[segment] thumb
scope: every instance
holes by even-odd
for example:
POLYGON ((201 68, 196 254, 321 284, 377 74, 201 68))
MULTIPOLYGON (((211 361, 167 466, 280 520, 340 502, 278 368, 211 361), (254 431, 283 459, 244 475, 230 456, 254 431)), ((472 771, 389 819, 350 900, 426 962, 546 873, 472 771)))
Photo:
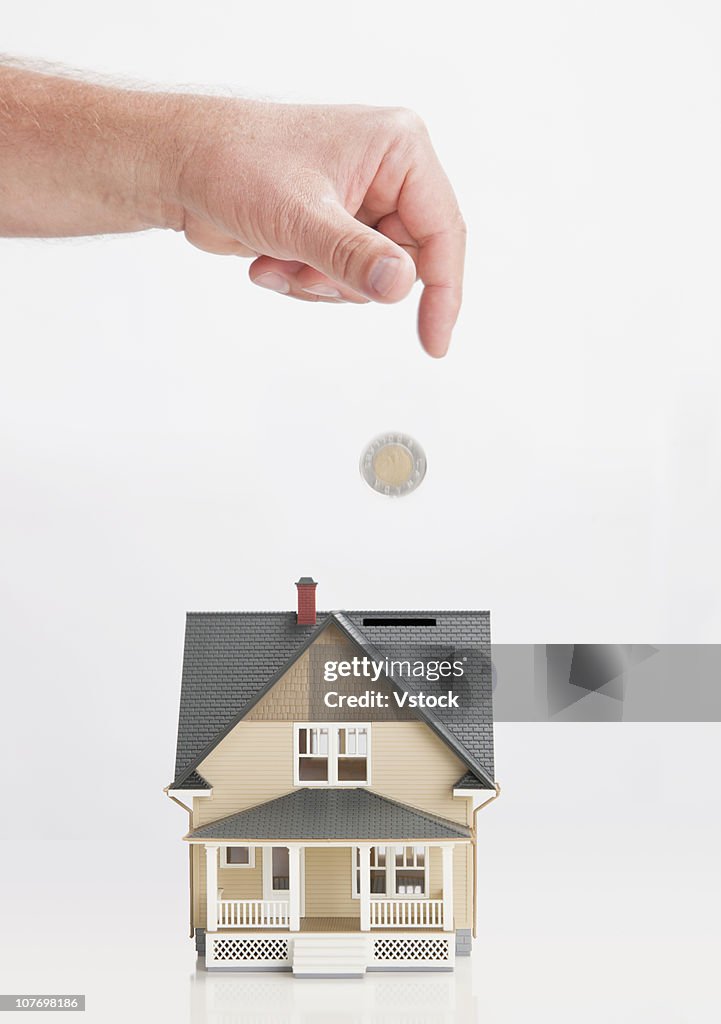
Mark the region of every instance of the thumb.
POLYGON ((416 269, 413 260, 402 248, 383 235, 354 218, 335 200, 331 200, 311 210, 306 209, 302 237, 299 241, 297 257, 335 281, 378 302, 397 302, 408 294, 416 279, 416 269))

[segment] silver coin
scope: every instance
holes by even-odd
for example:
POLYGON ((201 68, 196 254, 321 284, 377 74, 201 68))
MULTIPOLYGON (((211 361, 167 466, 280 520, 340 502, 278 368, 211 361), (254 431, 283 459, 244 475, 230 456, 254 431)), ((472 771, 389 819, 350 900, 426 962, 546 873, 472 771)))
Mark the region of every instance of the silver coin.
POLYGON ((407 495, 417 488, 425 476, 427 465, 426 456, 421 446, 410 435, 394 432, 389 432, 376 436, 363 450, 360 461, 360 471, 363 478, 375 491, 390 497, 398 497, 407 495))

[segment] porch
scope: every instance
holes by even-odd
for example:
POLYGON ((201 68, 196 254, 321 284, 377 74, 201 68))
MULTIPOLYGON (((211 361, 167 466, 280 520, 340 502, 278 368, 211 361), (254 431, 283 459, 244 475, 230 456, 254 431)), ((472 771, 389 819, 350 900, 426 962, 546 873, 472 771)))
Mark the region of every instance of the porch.
POLYGON ((362 843, 327 843, 320 846, 292 844, 282 847, 252 847, 236 842, 223 844, 206 843, 206 933, 222 930, 260 930, 273 929, 295 932, 367 932, 378 929, 402 929, 452 932, 454 928, 453 844, 389 845, 362 843), (279 853, 286 853, 288 873, 283 893, 275 891, 269 899, 228 898, 219 884, 219 855, 222 848, 225 859, 233 849, 258 851, 262 857, 261 883, 266 894, 277 879, 273 874, 271 859, 279 853), (439 855, 441 870, 441 891, 439 897, 431 898, 429 891, 430 862, 436 850, 439 855), (308 903, 333 910, 322 914, 308 912, 308 903), (314 860, 313 878, 308 878, 307 861, 311 850, 314 860), (342 850, 346 853, 344 871, 338 872, 338 854, 342 850), (398 894, 398 889, 410 888, 416 891, 413 897, 398 894), (318 888, 331 891, 320 900, 318 888), (357 909, 357 914, 342 913, 346 908, 357 909), (338 891, 344 883, 348 893, 338 891))

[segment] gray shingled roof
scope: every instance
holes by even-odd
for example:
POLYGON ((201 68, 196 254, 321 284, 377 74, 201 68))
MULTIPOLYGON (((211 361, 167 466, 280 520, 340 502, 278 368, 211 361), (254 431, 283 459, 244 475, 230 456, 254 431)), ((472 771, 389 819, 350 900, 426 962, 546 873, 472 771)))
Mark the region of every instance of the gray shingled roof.
POLYGON ((456 789, 466 789, 471 790, 484 789, 488 788, 488 783, 484 780, 479 779, 473 772, 466 772, 455 784, 453 788, 456 789))
MULTIPOLYGON (((262 691, 273 683, 331 619, 362 646, 391 659, 406 656, 410 647, 431 647, 452 653, 461 649, 469 656, 463 680, 454 680, 454 691, 462 693, 462 713, 438 709, 432 714, 422 715, 468 764, 469 768, 493 781, 493 732, 489 612, 472 611, 371 611, 318 612, 317 626, 298 626, 295 612, 215 613, 191 613, 187 615, 174 787, 178 787, 232 725, 240 720, 262 691), (385 626, 364 624, 364 619, 393 618, 435 618, 436 626, 385 626)), ((422 688, 427 692, 445 692, 449 681, 444 679, 435 684, 425 681, 403 680, 406 689, 422 688)))
POLYGON ((340 839, 410 841, 468 838, 471 834, 468 827, 434 815, 428 814, 361 788, 335 789, 316 789, 302 788, 276 799, 207 824, 189 833, 187 839, 245 840, 249 841, 282 840, 340 839))
POLYGON ((212 788, 208 782, 196 771, 194 771, 175 787, 173 787, 179 790, 186 790, 205 789, 209 790, 212 788))

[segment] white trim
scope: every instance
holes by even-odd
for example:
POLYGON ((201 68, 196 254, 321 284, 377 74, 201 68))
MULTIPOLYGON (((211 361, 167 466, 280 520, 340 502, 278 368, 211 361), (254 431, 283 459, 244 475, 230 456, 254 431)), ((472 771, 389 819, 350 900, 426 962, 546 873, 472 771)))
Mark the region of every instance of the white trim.
POLYGON ((449 845, 445 845, 441 847, 442 853, 442 882, 443 888, 442 892, 443 910, 443 930, 447 932, 454 931, 454 904, 453 881, 453 846, 449 845))
POLYGON ((209 797, 212 796, 213 792, 212 788, 210 789, 171 789, 167 790, 167 794, 171 797, 181 800, 186 799, 209 797))
POLYGON ((300 929, 300 879, 301 875, 300 870, 300 849, 298 845, 292 845, 288 847, 289 853, 289 904, 288 908, 289 912, 289 930, 297 933, 300 929))
MULTIPOLYGON (((353 788, 371 785, 371 773, 372 769, 371 756, 371 723, 367 722, 293 722, 293 773, 294 785, 300 787, 353 788), (299 761, 301 756, 299 749, 299 730, 308 728, 328 729, 328 779, 318 781, 299 779, 299 761), (366 781, 352 780, 338 781, 338 758, 346 755, 338 755, 338 735, 340 729, 366 729, 366 781)), ((327 755, 315 755, 321 757, 327 755)))
POLYGON ((472 789, 459 789, 453 788, 452 793, 453 797, 462 797, 476 799, 494 792, 493 790, 483 789, 484 788, 472 789))
POLYGON ((360 862, 359 866, 360 876, 359 894, 360 902, 360 928, 361 932, 366 932, 370 931, 370 845, 364 844, 359 846, 359 858, 360 862))
POLYGON ((221 858, 220 867, 223 869, 251 869, 255 867, 255 847, 252 845, 241 843, 230 842, 221 846, 221 858), (249 858, 248 863, 236 863, 228 862, 227 857, 227 851, 228 847, 239 848, 245 848, 249 850, 249 858))
POLYGON ((211 933, 217 931, 218 887, 218 847, 213 845, 206 845, 206 891, 207 895, 206 902, 206 930, 211 933))
POLYGON ((306 917, 306 872, 305 851, 305 847, 303 846, 300 851, 300 913, 301 917, 306 917))
MULTIPOLYGON (((331 848, 336 847, 340 848, 355 847, 366 841, 357 839, 331 840, 316 839, 268 840, 248 839, 242 842, 226 840, 219 838, 197 838, 191 839, 184 836, 184 841, 194 845, 213 845, 217 847, 225 845, 250 845, 260 848, 294 844, 309 847, 331 848)), ((401 840, 383 837, 372 841, 369 845, 391 846, 420 845, 440 846, 444 844, 454 845, 458 844, 467 845, 471 843, 471 837, 448 839, 409 839, 401 840)))

